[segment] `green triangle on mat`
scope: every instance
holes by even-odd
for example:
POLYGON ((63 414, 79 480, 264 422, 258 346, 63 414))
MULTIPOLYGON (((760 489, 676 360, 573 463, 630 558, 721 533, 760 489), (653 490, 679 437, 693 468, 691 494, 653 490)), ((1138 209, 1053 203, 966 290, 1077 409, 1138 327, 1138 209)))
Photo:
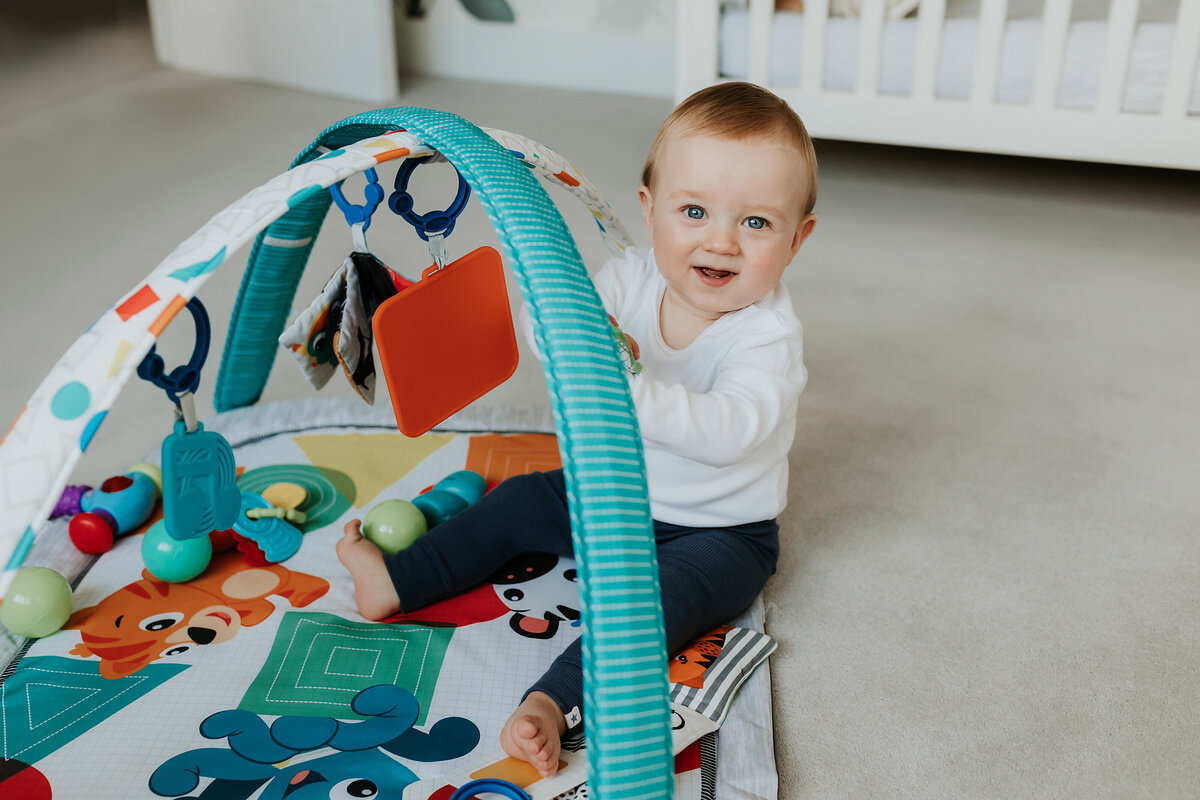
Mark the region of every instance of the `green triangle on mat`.
POLYGON ((65 714, 70 716, 75 708, 86 710, 88 700, 93 698, 103 690, 99 688, 89 688, 67 685, 61 681, 50 683, 28 683, 24 694, 25 704, 28 710, 29 730, 34 733, 43 726, 51 723, 65 714))
POLYGON ((99 662, 56 656, 26 656, 15 671, 0 686, 0 757, 31 764, 62 747, 111 717, 187 668, 185 664, 152 664, 125 678, 110 680, 99 676, 99 662))

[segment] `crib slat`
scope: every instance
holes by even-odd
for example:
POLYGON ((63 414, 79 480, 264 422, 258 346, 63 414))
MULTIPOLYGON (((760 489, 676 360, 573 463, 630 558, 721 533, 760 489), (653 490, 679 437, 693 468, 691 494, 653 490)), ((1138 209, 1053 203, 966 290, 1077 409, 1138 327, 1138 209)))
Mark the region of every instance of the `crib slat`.
POLYGON ((1176 27, 1176 33, 1162 111, 1164 117, 1174 116, 1183 117, 1187 115, 1190 94, 1200 52, 1200 0, 1182 0, 1176 27))
POLYGON ((916 51, 913 81, 913 99, 930 100, 935 96, 938 58, 940 54, 940 44, 945 15, 946 0, 922 0, 919 6, 916 51))
POLYGON ((749 0, 749 26, 748 77, 750 81, 764 86, 769 85, 769 77, 771 49, 771 28, 774 9, 774 0, 749 0))
POLYGON ((1032 105, 1036 108, 1048 109, 1054 106, 1058 91, 1063 62, 1063 56, 1070 18, 1071 0, 1046 0, 1042 24, 1042 33, 1035 79, 1032 105))
POLYGON ((976 105, 993 105, 995 101, 996 81, 1000 63, 1000 54, 1006 24, 1007 4, 1006 0, 982 0, 979 22, 979 40, 974 69, 971 102, 976 105))
POLYGON ((824 78, 824 63, 826 44, 826 32, 829 9, 829 0, 806 0, 804 15, 804 30, 802 79, 804 93, 815 94, 821 91, 824 78))
POLYGON ((884 11, 884 0, 861 0, 860 32, 855 86, 857 96, 874 96, 877 92, 884 11))
POLYGON ((1096 108, 1098 113, 1113 114, 1119 112, 1122 100, 1134 34, 1139 0, 1112 0, 1107 26, 1107 36, 1096 108))

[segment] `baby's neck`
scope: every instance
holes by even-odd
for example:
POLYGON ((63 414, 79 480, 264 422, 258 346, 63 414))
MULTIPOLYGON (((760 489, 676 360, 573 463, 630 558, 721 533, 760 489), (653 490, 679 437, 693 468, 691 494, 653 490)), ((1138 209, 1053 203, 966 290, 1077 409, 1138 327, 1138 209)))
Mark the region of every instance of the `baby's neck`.
POLYGON ((659 324, 662 337, 667 346, 675 350, 685 349, 706 329, 724 314, 706 315, 677 301, 668 288, 663 297, 659 312, 659 324))

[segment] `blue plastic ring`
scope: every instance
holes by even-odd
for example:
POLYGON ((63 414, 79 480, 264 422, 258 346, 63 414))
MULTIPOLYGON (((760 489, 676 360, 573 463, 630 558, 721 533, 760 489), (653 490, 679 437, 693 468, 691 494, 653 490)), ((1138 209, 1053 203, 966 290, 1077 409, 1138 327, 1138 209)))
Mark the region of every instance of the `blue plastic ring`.
POLYGON ((168 374, 164 374, 166 370, 163 360, 156 352, 156 345, 152 347, 137 367, 137 375, 164 390, 173 404, 179 405, 178 395, 185 393, 195 393, 199 385, 201 370, 207 358, 211 337, 211 328, 206 309, 198 298, 193 297, 185 306, 193 317, 196 333, 196 340, 193 352, 187 364, 177 367, 168 374))
POLYGON ((467 783, 462 786, 451 796, 450 800, 467 800, 477 794, 484 793, 500 794, 513 800, 531 800, 530 795, 520 788, 510 782, 498 779, 479 779, 467 783))
POLYGON ((343 182, 339 182, 330 186, 329 190, 334 202, 343 213, 349 225, 361 223, 363 232, 370 226, 371 218, 384 196, 384 191, 378 181, 378 177, 375 169, 369 168, 364 171, 367 179, 367 183, 364 189, 365 202, 361 206, 352 204, 346 199, 341 188, 343 182))
POLYGON ((436 210, 421 214, 414 211, 414 201, 408 190, 408 184, 414 169, 428 157, 416 159, 406 159, 398 169, 395 179, 395 190, 388 198, 388 207, 412 225, 421 239, 427 241, 431 235, 439 234, 446 238, 452 233, 457 219, 465 208, 471 193, 470 186, 460 173, 455 169, 458 180, 458 188, 455 198, 448 208, 443 211, 436 210))

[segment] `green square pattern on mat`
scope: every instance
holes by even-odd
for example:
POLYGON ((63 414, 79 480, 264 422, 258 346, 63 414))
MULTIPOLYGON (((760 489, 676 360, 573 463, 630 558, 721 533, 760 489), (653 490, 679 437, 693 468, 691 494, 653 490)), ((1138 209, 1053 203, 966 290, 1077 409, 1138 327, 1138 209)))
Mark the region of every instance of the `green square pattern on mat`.
POLYGON ((257 714, 329 717, 339 719, 363 719, 349 708, 356 693, 378 684, 395 684, 412 692, 421 707, 417 724, 423 724, 454 629, 356 622, 332 614, 290 612, 284 615, 268 658, 238 707, 257 714))

